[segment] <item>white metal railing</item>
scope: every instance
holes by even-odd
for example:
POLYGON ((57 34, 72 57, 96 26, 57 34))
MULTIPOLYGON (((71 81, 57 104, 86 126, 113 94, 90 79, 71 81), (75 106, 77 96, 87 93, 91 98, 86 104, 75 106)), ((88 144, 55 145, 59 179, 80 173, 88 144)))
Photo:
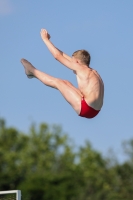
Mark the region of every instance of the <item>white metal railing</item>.
POLYGON ((6 200, 6 195, 9 194, 16 194, 16 200, 21 200, 21 191, 19 190, 12 190, 8 191, 0 191, 0 196, 3 195, 1 196, 5 195, 5 196, 4 200, 6 200))

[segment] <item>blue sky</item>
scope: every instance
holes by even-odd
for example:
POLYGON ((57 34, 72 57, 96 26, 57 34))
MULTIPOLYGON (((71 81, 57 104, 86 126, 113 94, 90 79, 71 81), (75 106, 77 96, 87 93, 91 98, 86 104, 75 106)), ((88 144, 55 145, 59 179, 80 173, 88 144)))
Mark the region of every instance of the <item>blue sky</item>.
POLYGON ((0 116, 6 119, 8 126, 14 126, 22 131, 28 132, 29 127, 32 122, 40 123, 45 122, 49 124, 57 124, 62 126, 64 132, 68 133, 69 137, 73 139, 76 145, 84 145, 85 141, 89 140, 94 148, 106 155, 109 148, 113 148, 120 160, 124 159, 121 148, 122 141, 133 138, 133 94, 132 90, 133 80, 133 0, 117 0, 108 1, 104 0, 84 0, 80 1, 60 0, 55 1, 41 0, 37 1, 29 0, 17 1, 19 0, 0 0, 0 100, 1 104, 0 111, 0 116), (89 51, 91 55, 91 67, 96 69, 100 73, 105 85, 105 92, 104 105, 102 111, 96 118, 89 120, 84 118, 78 117, 71 107, 63 98, 59 92, 42 84, 42 83, 35 79, 30 80, 25 76, 23 68, 20 62, 20 58, 26 58, 37 68, 53 76, 69 80, 77 87, 76 78, 73 73, 55 60, 50 53, 41 39, 40 34, 41 28, 46 28, 51 36, 51 40, 55 46, 71 56, 74 51, 80 49, 85 49, 89 51))

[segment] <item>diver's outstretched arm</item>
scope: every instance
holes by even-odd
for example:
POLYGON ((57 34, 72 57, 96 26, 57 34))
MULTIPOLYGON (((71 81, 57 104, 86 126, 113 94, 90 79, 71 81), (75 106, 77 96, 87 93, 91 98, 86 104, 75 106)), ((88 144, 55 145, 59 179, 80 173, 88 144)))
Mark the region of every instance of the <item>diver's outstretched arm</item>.
MULTIPOLYGON (((56 57, 56 55, 60 53, 61 55, 62 53, 62 57, 63 56, 70 61, 71 61, 71 57, 66 54, 57 48, 52 44, 51 47, 53 46, 54 47, 49 49, 53 56, 56 57)), ((47 45, 46 42, 46 40, 50 40, 51 37, 47 31, 46 29, 41 29, 41 37, 45 44, 47 45)), ((50 41, 48 42, 52 43, 50 41)), ((49 47, 49 46, 50 45, 46 46, 49 47)))
POLYGON ((41 37, 44 42, 49 50, 56 60, 57 60, 67 67, 72 70, 77 70, 77 65, 76 67, 72 61, 72 58, 70 57, 66 54, 54 46, 50 40, 50 36, 46 29, 41 29, 41 37))

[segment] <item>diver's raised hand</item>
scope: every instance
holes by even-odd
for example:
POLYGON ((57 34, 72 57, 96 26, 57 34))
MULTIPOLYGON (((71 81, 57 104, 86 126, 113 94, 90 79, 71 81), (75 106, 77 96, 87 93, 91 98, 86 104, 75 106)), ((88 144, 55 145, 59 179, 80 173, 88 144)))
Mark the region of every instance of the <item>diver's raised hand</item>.
POLYGON ((47 40, 48 39, 49 41, 50 37, 50 36, 46 29, 41 29, 41 32, 40 32, 42 40, 47 40))

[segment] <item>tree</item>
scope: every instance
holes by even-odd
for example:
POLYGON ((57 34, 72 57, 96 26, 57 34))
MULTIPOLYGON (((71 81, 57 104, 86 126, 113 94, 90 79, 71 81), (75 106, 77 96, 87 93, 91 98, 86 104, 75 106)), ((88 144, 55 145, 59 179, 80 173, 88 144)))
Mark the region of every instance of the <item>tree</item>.
POLYGON ((117 193, 119 194, 119 199, 124 199, 129 200, 133 199, 133 141, 131 138, 131 140, 123 142, 123 149, 125 153, 126 154, 128 159, 124 163, 115 165, 113 170, 115 171, 115 176, 117 181, 116 182, 117 193))
POLYGON ((78 186, 77 182, 81 183, 78 180, 77 173, 75 173, 75 153, 72 152, 72 147, 66 134, 63 134, 61 129, 59 126, 55 126, 51 127, 44 123, 40 125, 38 129, 36 129, 35 125, 32 125, 28 134, 27 135, 20 132, 13 128, 7 128, 3 119, 0 122, 0 153, 1 157, 0 164, 0 190, 12 190, 17 188, 23 191, 23 196, 29 197, 27 198, 32 199, 63 199, 72 199, 72 197, 76 197, 78 194, 78 186))
POLYGON ((110 159, 110 163, 108 158, 103 158, 102 154, 92 148, 91 144, 88 142, 82 147, 81 147, 75 152, 73 144, 66 134, 62 130, 58 125, 51 126, 45 123, 40 124, 37 128, 33 123, 29 130, 28 134, 23 133, 12 127, 7 128, 4 119, 0 119, 0 190, 11 190, 20 189, 22 192, 22 199, 35 200, 54 200, 58 199, 65 200, 122 200, 124 199, 129 200, 133 199, 133 141, 131 140, 125 144, 124 149, 128 155, 128 160, 121 164, 110 159))
POLYGON ((6 128, 6 126, 5 121, 1 119, 0 122, 0 190, 11 190, 18 186, 19 183, 24 180, 25 168, 22 164, 21 166, 22 159, 21 161, 21 153, 24 148, 25 148, 27 143, 29 139, 28 136, 25 135, 20 133, 14 128, 6 128))

